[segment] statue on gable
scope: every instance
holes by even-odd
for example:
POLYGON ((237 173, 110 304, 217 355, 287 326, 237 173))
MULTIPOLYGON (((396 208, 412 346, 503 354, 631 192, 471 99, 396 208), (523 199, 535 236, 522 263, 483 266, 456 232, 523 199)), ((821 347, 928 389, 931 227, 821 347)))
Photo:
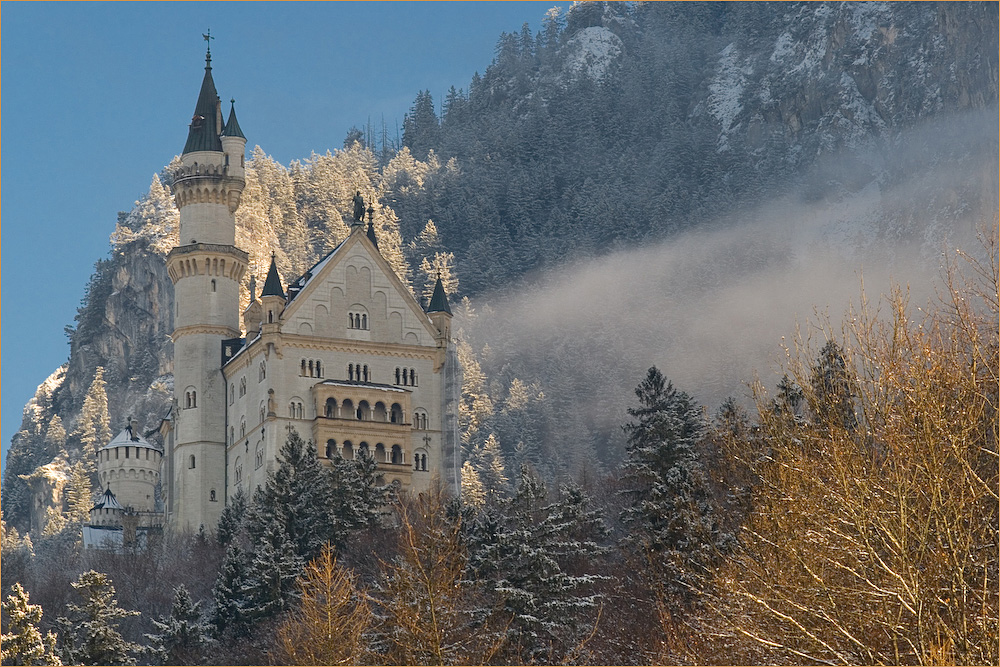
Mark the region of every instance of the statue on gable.
POLYGON ((358 190, 353 198, 354 210, 354 219, 356 224, 359 224, 363 222, 365 211, 365 204, 363 198, 358 190))

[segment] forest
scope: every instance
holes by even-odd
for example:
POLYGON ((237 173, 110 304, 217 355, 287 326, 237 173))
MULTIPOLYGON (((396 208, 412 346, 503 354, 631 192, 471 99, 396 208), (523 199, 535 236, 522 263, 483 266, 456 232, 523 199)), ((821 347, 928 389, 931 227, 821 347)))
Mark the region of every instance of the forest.
POLYGON ((168 166, 117 223, 68 334, 70 359, 39 386, 8 453, 2 491, 2 664, 998 664, 1000 593, 998 369, 997 7, 971 3, 590 3, 550 12, 541 31, 501 35, 491 67, 440 101, 418 92, 397 143, 374 127, 353 128, 340 148, 281 165, 257 145, 247 158, 247 186, 237 216, 237 244, 263 272, 273 251, 283 277, 298 276, 347 236, 354 190, 374 204, 378 249, 420 301, 440 274, 452 299, 455 338, 463 379, 459 418, 464 460, 461 494, 394 497, 367 460, 321 463, 313 444, 291 433, 278 466, 255 496, 229 498, 222 522, 193 536, 170 534, 122 551, 83 549, 79 529, 95 497, 93 453, 128 415, 154 430, 172 397, 173 294, 163 259, 178 237, 168 166), (39 479, 63 479, 63 500, 32 524, 31 483, 39 479))

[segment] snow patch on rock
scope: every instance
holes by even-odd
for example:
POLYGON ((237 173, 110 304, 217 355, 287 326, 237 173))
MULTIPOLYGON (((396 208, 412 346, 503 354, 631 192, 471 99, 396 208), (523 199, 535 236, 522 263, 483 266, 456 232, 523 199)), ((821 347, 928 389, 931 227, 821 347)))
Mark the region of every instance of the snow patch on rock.
POLYGON ((722 152, 729 150, 728 133, 740 125, 734 121, 742 110, 741 98, 749 75, 754 69, 748 64, 742 63, 734 44, 730 44, 722 50, 717 73, 709 85, 708 111, 719 122, 721 129, 717 151, 722 152))
POLYGON ((572 80, 584 76, 596 81, 601 81, 609 74, 611 67, 622 53, 623 45, 621 39, 606 27, 588 27, 577 32, 567 43, 565 47, 566 57, 564 71, 572 80))

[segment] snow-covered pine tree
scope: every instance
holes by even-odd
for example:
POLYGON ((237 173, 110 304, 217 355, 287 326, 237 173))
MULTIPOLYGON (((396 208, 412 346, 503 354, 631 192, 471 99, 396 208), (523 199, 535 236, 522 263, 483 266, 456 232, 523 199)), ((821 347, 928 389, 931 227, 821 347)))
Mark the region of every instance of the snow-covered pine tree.
POLYGON ((688 596, 693 578, 711 562, 721 544, 717 523, 698 449, 699 440, 705 436, 707 424, 700 408, 686 393, 677 391, 654 365, 635 391, 640 405, 627 411, 635 420, 623 426, 628 439, 627 458, 623 466, 624 492, 631 501, 622 514, 622 520, 630 531, 626 541, 643 562, 652 566, 648 574, 665 595, 672 598, 688 596))
POLYGON ((46 431, 45 440, 47 447, 47 451, 50 456, 56 457, 65 452, 67 438, 67 434, 61 418, 57 413, 51 419, 46 431))
POLYGON ((478 473, 469 460, 466 460, 463 464, 461 474, 461 497, 462 503, 478 511, 482 509, 486 501, 486 494, 478 473))
POLYGON ((244 610, 249 620, 256 621, 272 618, 281 612, 291 607, 298 598, 300 591, 296 586, 296 581, 303 574, 305 561, 296 552, 295 542, 288 536, 279 517, 273 517, 265 526, 263 532, 255 543, 252 558, 247 569, 247 574, 242 590, 242 596, 245 602, 244 610))
POLYGON ((10 594, 2 604, 2 608, 7 620, 8 631, 0 636, 0 663, 7 665, 61 665, 62 663, 55 651, 56 635, 50 631, 43 637, 38 628, 43 613, 42 606, 30 604, 28 595, 20 583, 15 583, 11 588, 10 594))
POLYGON ((506 473, 504 461, 499 442, 494 434, 490 433, 483 444, 475 448, 469 460, 471 466, 476 472, 482 487, 485 502, 496 502, 508 493, 509 482, 506 473))
POLYGON ((96 665, 135 665, 135 655, 143 647, 124 639, 118 630, 119 621, 130 616, 138 616, 139 612, 120 608, 115 597, 115 590, 106 574, 91 570, 82 574, 71 585, 83 598, 83 604, 67 603, 68 616, 57 618, 60 629, 59 644, 62 661, 67 664, 96 665))
POLYGON ((112 436, 110 425, 110 419, 103 367, 98 366, 84 400, 74 433, 76 440, 81 446, 81 459, 85 464, 92 482, 96 482, 96 471, 97 449, 109 442, 112 436))
POLYGON ((340 548, 344 547, 348 535, 356 530, 378 526, 384 515, 384 507, 388 500, 389 488, 382 480, 377 471, 377 465, 372 457, 361 457, 355 460, 345 460, 338 453, 334 456, 329 472, 333 490, 332 503, 328 509, 335 528, 331 542, 340 548))
POLYGON ((318 458, 316 449, 311 441, 304 441, 292 428, 278 454, 278 468, 268 475, 264 485, 256 492, 248 512, 247 527, 254 550, 259 545, 274 521, 278 522, 282 532, 292 544, 294 554, 306 561, 317 557, 324 544, 336 540, 337 523, 333 516, 334 498, 330 475, 318 458))
POLYGON ((247 582, 248 554, 236 543, 231 541, 224 557, 220 573, 213 587, 214 608, 211 620, 217 637, 228 635, 239 637, 244 635, 248 632, 250 625, 245 609, 244 588, 247 582))
POLYGON ((858 393, 856 382, 849 372, 844 350, 834 341, 830 340, 823 346, 812 369, 811 382, 810 406, 819 423, 828 428, 838 428, 853 430, 857 425, 858 421, 855 409, 855 397, 858 393))
POLYGON ((597 598, 589 586, 599 579, 596 562, 606 549, 600 543, 608 534, 600 511, 587 508, 588 500, 580 489, 564 486, 555 502, 548 502, 545 486, 523 465, 516 494, 495 506, 488 506, 476 519, 469 533, 470 569, 487 587, 511 617, 507 632, 507 658, 525 664, 532 662, 559 662, 567 660, 596 620, 597 598))
POLYGON ((145 635, 151 642, 146 651, 157 665, 194 665, 202 662, 204 649, 212 640, 209 634, 209 625, 204 621, 200 602, 194 602, 185 586, 181 584, 175 589, 170 615, 159 620, 151 620, 158 633, 145 635))
POLYGON ((242 487, 238 487, 236 491, 228 501, 221 514, 216 535, 218 543, 223 546, 228 546, 243 528, 248 502, 242 487))

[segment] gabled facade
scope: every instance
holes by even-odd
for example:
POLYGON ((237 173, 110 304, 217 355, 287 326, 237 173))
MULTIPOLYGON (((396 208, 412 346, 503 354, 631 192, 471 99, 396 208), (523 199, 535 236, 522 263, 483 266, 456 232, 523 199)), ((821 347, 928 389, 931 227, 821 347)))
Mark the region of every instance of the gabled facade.
POLYGON ((460 452, 457 423, 460 382, 457 359, 450 337, 451 314, 440 279, 426 313, 378 252, 373 229, 357 221, 347 239, 302 276, 283 286, 273 258, 259 296, 254 294, 257 276, 250 276, 250 305, 239 318, 239 286, 247 267, 248 255, 235 246, 235 217, 244 183, 245 139, 232 109, 225 125, 207 54, 204 79, 173 188, 180 217, 180 245, 168 254, 168 271, 175 288, 175 396, 172 417, 165 425, 167 522, 183 532, 215 528, 226 501, 240 487, 250 495, 276 466, 276 454, 292 429, 315 443, 321 458, 373 456, 384 480, 404 490, 425 490, 435 476, 456 495, 460 487, 460 452))

